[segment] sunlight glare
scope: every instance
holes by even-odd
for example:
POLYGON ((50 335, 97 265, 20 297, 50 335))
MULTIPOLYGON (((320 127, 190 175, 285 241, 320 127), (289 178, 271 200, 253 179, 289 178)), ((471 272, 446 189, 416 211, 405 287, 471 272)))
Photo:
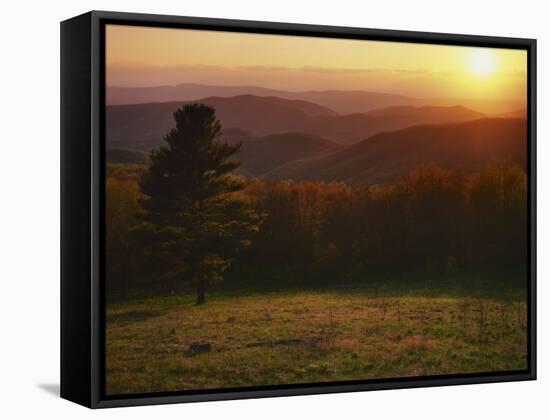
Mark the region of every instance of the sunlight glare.
POLYGON ((469 58, 469 69, 475 74, 479 76, 486 76, 491 74, 496 71, 497 63, 496 57, 494 52, 490 50, 486 49, 476 49, 470 53, 469 58))

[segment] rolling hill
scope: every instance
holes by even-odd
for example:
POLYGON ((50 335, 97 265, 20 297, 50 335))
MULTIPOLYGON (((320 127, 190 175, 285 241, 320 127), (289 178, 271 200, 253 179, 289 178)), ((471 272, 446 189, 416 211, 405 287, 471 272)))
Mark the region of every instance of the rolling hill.
POLYGON ((485 115, 462 106, 452 106, 448 107, 434 106, 395 106, 393 107, 382 108, 370 111, 365 114, 369 116, 408 120, 414 122, 429 119, 431 124, 459 122, 482 118, 485 115))
POLYGON ((342 114, 363 113, 379 108, 395 106, 451 106, 460 105, 486 113, 494 114, 510 112, 520 109, 522 105, 516 101, 504 100, 477 100, 454 98, 416 98, 404 95, 356 90, 325 90, 291 91, 272 89, 256 86, 222 86, 185 83, 171 86, 141 87, 115 87, 111 86, 107 88, 107 104, 112 105, 184 101, 196 100, 207 97, 230 97, 243 95, 270 96, 293 100, 302 100, 319 104, 342 114))
POLYGON ((416 100, 407 96, 363 91, 328 90, 324 91, 307 91, 297 92, 265 88, 257 86, 221 86, 185 83, 172 86, 142 87, 107 87, 107 104, 112 105, 184 101, 196 100, 207 97, 229 97, 245 95, 276 97, 292 100, 303 100, 320 104, 341 113, 347 113, 364 112, 381 107, 397 105, 414 105, 416 100))
MULTIPOLYGON (((364 114, 356 114, 340 115, 325 107, 306 101, 246 95, 227 98, 211 97, 195 101, 211 105, 216 109, 216 113, 225 128, 239 128, 257 136, 262 136, 290 132, 300 132, 327 139, 340 144, 351 144, 377 133, 395 130, 418 124, 447 123, 471 120, 481 118, 483 114, 460 106, 446 107, 415 107, 407 106, 381 109, 364 114)), ((107 142, 110 147, 148 149, 161 145, 163 136, 174 126, 172 113, 185 102, 169 102, 128 105, 107 106, 106 119, 107 142)))
POLYGON ((225 86, 205 85, 189 83, 184 83, 175 85, 144 87, 107 87, 107 105, 117 105, 136 104, 158 102, 176 102, 196 100, 207 97, 229 97, 245 95, 285 97, 279 94, 286 91, 282 91, 254 86, 225 86))
MULTIPOLYGON (((258 177, 286 163, 299 159, 305 159, 330 153, 342 148, 342 146, 321 138, 302 133, 285 133, 259 137, 251 135, 243 130, 234 129, 227 132, 232 136, 227 143, 242 143, 241 149, 236 158, 241 162, 241 166, 234 173, 251 177, 258 177)), ((122 148, 106 148, 106 162, 114 164, 144 164, 149 162, 149 154, 142 150, 122 148)))
POLYGON ((322 138, 302 133, 291 133, 275 134, 257 138, 249 138, 242 140, 242 148, 237 158, 241 161, 241 169, 257 177, 291 161, 305 159, 330 153, 342 148, 343 147, 322 138))
POLYGON ((501 118, 517 118, 526 119, 527 117, 527 110, 525 109, 520 109, 518 110, 494 115, 494 117, 501 118))
MULTIPOLYGON (((214 107, 223 127, 229 128, 236 127, 249 131, 256 135, 262 135, 292 131, 294 127, 298 127, 306 120, 318 117, 334 117, 338 115, 329 109, 309 102, 296 100, 289 100, 273 97, 263 97, 248 95, 244 95, 228 98, 211 97, 196 101, 214 107)), ((178 108, 187 102, 169 102, 144 104, 111 106, 107 107, 106 116, 107 143, 113 147, 130 147, 142 149, 148 149, 162 144, 163 137, 174 125, 172 114, 178 108)))
POLYGON ((469 172, 478 170, 493 161, 501 160, 512 161, 526 168, 526 144, 527 134, 526 121, 521 119, 508 119, 488 118, 468 122, 442 125, 420 125, 393 132, 381 133, 332 154, 289 163, 279 167, 263 176, 264 179, 279 180, 290 179, 302 181, 329 181, 359 182, 375 184, 388 182, 406 173, 420 165, 435 164, 443 168, 469 172))

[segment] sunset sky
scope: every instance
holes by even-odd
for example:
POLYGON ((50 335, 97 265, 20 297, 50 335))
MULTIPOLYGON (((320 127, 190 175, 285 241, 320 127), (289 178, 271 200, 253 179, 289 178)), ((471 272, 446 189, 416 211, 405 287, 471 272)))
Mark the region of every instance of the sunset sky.
POLYGON ((525 51, 403 43, 221 32, 108 25, 106 31, 107 86, 152 86, 194 83, 217 85, 253 85, 286 90, 329 90, 333 89, 360 90, 393 93, 424 98, 464 98, 494 100, 513 100, 525 104, 527 76, 527 55, 525 51))

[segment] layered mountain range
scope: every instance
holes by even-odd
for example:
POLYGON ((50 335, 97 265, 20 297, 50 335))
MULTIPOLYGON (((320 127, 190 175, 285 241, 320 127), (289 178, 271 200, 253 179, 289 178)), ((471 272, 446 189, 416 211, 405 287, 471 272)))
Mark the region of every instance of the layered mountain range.
POLYGON ((291 91, 254 86, 222 86, 185 83, 176 85, 145 87, 108 87, 106 93, 107 105, 135 104, 157 102, 168 102, 196 100, 208 97, 231 97, 245 95, 251 95, 265 97, 275 97, 293 100, 302 100, 322 105, 342 114, 361 113, 392 106, 447 106, 460 105, 486 113, 496 114, 515 111, 525 106, 519 102, 511 100, 505 100, 446 98, 419 98, 402 95, 358 90, 323 90, 291 91))
MULTIPOLYGON (((360 92, 354 94, 360 99, 352 101, 350 92, 329 91, 301 93, 300 98, 273 96, 274 90, 253 87, 245 94, 240 94, 243 88, 226 87, 223 93, 229 96, 208 96, 198 99, 186 99, 206 90, 193 84, 177 87, 141 88, 108 88, 108 102, 117 105, 108 105, 106 111, 107 161, 122 163, 144 163, 150 150, 163 144, 163 137, 174 125, 172 113, 185 103, 203 103, 214 107, 223 127, 222 140, 230 143, 243 142, 238 158, 242 162, 238 173, 261 179, 359 182, 373 184, 388 182, 420 165, 436 164, 444 168, 468 172, 477 171, 492 161, 511 161, 525 167, 527 130, 524 110, 520 109, 489 115, 458 104, 449 106, 435 105, 414 105, 414 99, 396 95, 360 92), (165 102, 136 103, 146 98, 153 100, 176 99, 165 102)), ((211 92, 219 95, 220 87, 212 87, 211 92)))

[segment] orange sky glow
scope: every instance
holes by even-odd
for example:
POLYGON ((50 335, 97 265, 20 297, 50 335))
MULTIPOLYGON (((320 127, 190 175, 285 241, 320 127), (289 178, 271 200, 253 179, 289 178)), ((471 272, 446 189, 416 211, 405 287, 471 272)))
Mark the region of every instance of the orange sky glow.
POLYGON ((108 25, 106 29, 106 73, 108 86, 154 86, 187 83, 245 86, 252 85, 285 90, 361 90, 391 93, 424 98, 461 98, 491 100, 513 100, 525 106, 527 86, 527 53, 523 50, 500 49, 340 39, 237 33, 209 31, 108 25))

